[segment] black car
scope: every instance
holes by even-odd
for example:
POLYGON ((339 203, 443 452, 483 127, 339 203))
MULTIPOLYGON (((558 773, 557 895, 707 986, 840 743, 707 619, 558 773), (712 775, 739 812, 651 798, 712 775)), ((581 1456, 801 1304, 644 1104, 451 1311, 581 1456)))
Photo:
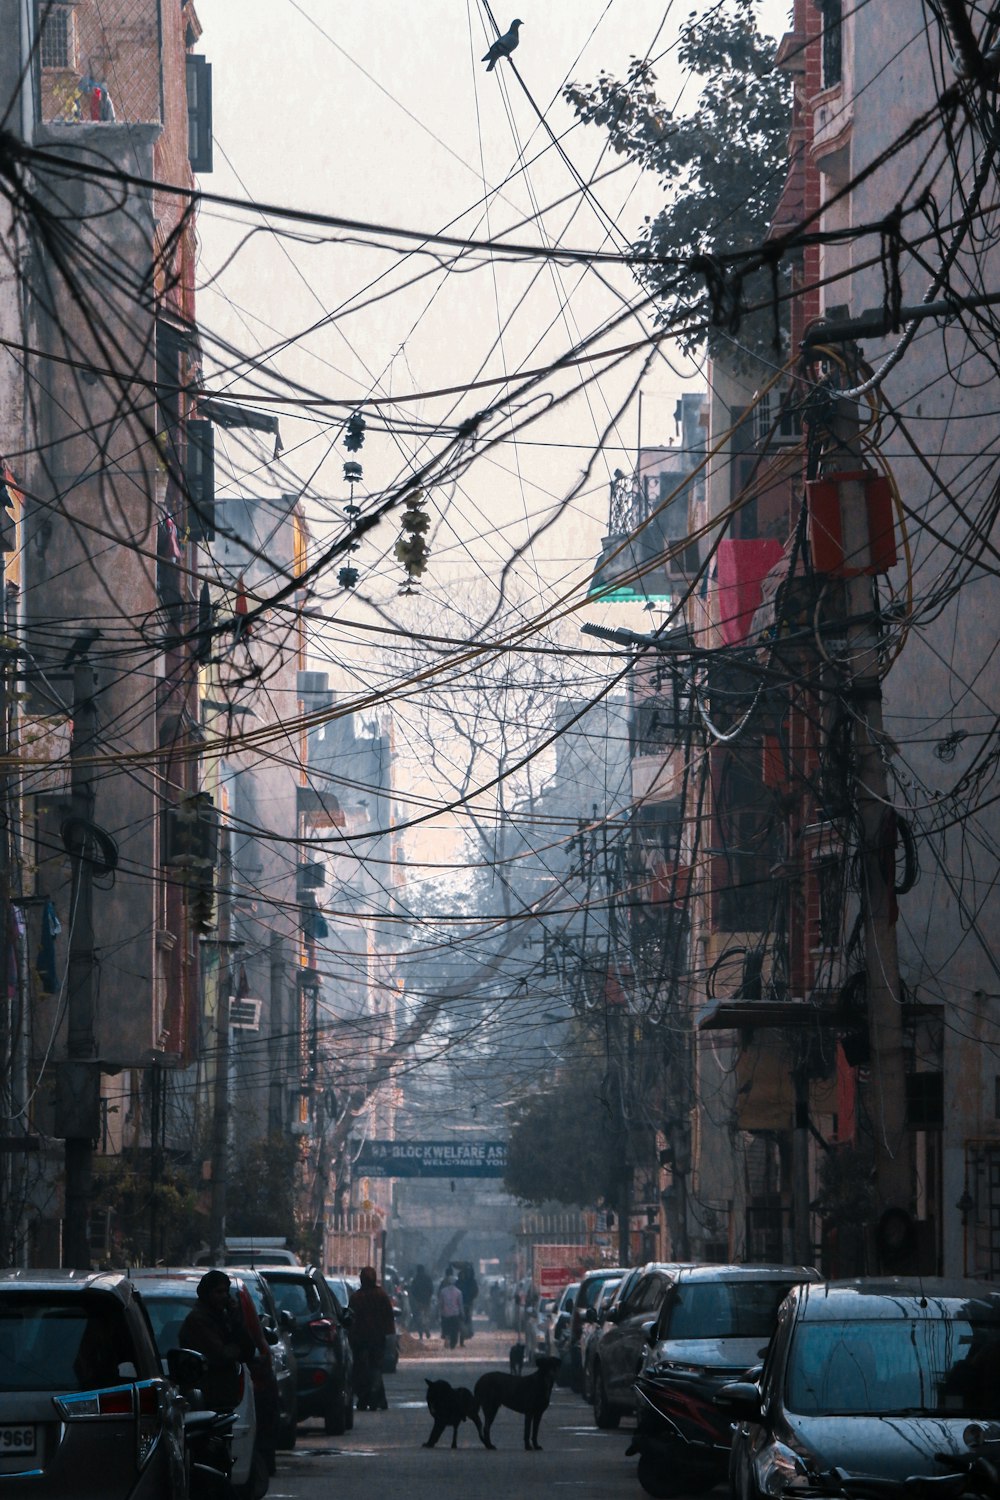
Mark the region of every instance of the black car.
POLYGON ((277 1421, 276 1448, 291 1449, 295 1446, 298 1415, 297 1369, 290 1326, 287 1319, 283 1320, 271 1287, 259 1269, 240 1268, 233 1271, 240 1279, 256 1310, 260 1324, 270 1348, 277 1400, 277 1421))
POLYGON ((635 1384, 637 1429, 630 1451, 639 1453, 638 1477, 644 1489, 658 1499, 710 1489, 727 1476, 732 1431, 726 1417, 713 1400, 719 1389, 761 1363, 776 1326, 779 1306, 795 1284, 821 1280, 817 1270, 803 1266, 755 1264, 707 1264, 680 1268, 664 1299, 655 1325, 650 1329, 645 1356, 635 1384))
POLYGON ((354 1426, 353 1358, 347 1334, 351 1313, 340 1304, 319 1268, 267 1265, 258 1268, 272 1289, 279 1312, 286 1315, 297 1367, 298 1418, 321 1417, 327 1434, 339 1435, 354 1426))
POLYGON ((605 1317, 605 1327, 593 1359, 593 1404, 595 1424, 601 1428, 616 1428, 621 1417, 634 1412, 634 1383, 641 1363, 649 1325, 656 1318, 668 1289, 676 1279, 680 1266, 672 1263, 650 1263, 630 1283, 626 1295, 612 1304, 605 1317))
POLYGON ((569 1340, 569 1385, 575 1392, 583 1391, 583 1367, 581 1355, 581 1338, 585 1321, 594 1321, 596 1317, 596 1306, 603 1288, 608 1281, 620 1281, 626 1270, 620 1267, 601 1267, 587 1272, 582 1279, 575 1299, 570 1323, 569 1340))
POLYGON ((52 1271, 0 1271, 0 1494, 13 1500, 166 1500, 183 1500, 187 1496, 183 1431, 183 1403, 174 1382, 164 1376, 150 1324, 135 1287, 125 1275, 52 1271))
POLYGON ((724 1385, 715 1399, 737 1424, 730 1453, 730 1484, 735 1500, 788 1500, 833 1468, 890 1479, 946 1473, 936 1454, 964 1456, 1000 1438, 1000 1290, 989 1284, 926 1278, 875 1278, 801 1285, 783 1303, 760 1381, 724 1385))

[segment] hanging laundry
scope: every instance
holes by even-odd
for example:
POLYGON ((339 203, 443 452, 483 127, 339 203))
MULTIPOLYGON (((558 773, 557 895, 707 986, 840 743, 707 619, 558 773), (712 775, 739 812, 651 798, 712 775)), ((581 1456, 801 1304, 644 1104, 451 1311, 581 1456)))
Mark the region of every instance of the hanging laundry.
POLYGON ((161 555, 165 555, 176 561, 180 561, 182 554, 177 527, 171 515, 165 515, 161 523, 163 530, 163 540, 164 546, 161 555))
POLYGON ((252 633, 252 625, 247 622, 249 607, 244 581, 244 576, 241 571, 238 579, 236 591, 234 632, 236 640, 249 638, 252 633))
POLYGON ((41 925, 40 944, 36 959, 36 967, 40 984, 44 992, 54 994, 59 991, 59 982, 56 970, 56 939, 63 931, 52 901, 47 901, 44 908, 41 925))
POLYGON ((19 978, 21 943, 26 927, 23 909, 11 904, 9 910, 7 945, 7 1000, 15 1000, 19 990, 19 978))

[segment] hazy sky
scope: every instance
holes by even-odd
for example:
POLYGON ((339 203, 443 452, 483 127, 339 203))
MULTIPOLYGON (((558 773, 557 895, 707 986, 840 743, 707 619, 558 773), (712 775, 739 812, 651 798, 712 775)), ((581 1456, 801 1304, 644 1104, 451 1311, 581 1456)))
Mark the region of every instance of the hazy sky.
MULTIPOLYGON (((621 76, 633 55, 654 55, 662 100, 685 111, 696 97, 675 63, 677 29, 691 14, 693 0, 517 0, 523 26, 516 61, 531 95, 600 205, 587 201, 506 63, 488 74, 480 60, 491 38, 479 0, 197 0, 205 53, 213 63, 215 170, 203 183, 215 191, 393 226, 492 237, 524 221, 513 237, 521 242, 619 250, 659 206, 658 185, 615 158, 601 129, 579 126, 559 93, 566 81, 591 82, 602 69, 621 76)), ((259 219, 202 208, 200 322, 251 353, 288 339, 268 367, 329 395, 363 403, 372 393, 397 397, 542 366, 621 310, 639 289, 627 269, 481 261, 475 269, 449 273, 427 256, 401 256, 302 226, 296 240, 245 234, 259 219), (362 309, 352 304, 388 292, 362 309)), ((385 679, 375 637, 352 630, 349 621, 376 618, 364 601, 371 598, 404 627, 461 631, 462 622, 446 612, 472 588, 480 618, 492 607, 497 576, 514 546, 525 544, 592 459, 598 435, 638 372, 637 360, 475 464, 460 484, 430 492, 432 563, 415 599, 397 596, 403 572, 392 555, 399 522, 387 518, 353 558, 362 578, 354 595, 326 582, 311 664, 328 669, 337 688, 359 692, 385 679)), ((578 500, 520 560, 508 625, 559 599, 580 599, 607 527, 608 480, 615 467, 632 468, 638 414, 634 405, 620 421, 578 500)), ((220 434, 219 485, 260 493, 304 487, 313 530, 321 541, 344 524, 342 417, 298 417, 282 415, 283 468, 263 466, 248 474, 238 438, 220 434)), ((497 397, 493 388, 389 408, 390 432, 370 432, 360 456, 365 474, 357 499, 399 482, 441 444, 434 425, 463 419, 497 397)), ((648 443, 671 442, 677 395, 704 382, 681 359, 656 362, 643 389, 643 438, 648 443)), ((652 619, 632 607, 588 605, 562 629, 577 642, 583 618, 648 627, 652 619)), ((767 7, 770 30, 783 31, 788 0, 767 7)), ((613 343, 640 337, 650 322, 624 325, 613 343)), ((592 692, 600 666, 590 665, 575 686, 592 692)), ((234 388, 253 392, 244 372, 234 388)), ((505 29, 514 11, 496 15, 505 29)))
MULTIPOLYGON (((562 196, 566 201, 516 233, 520 240, 620 249, 607 222, 582 196, 506 64, 489 75, 479 60, 490 39, 479 0, 238 0, 198 0, 205 52, 214 64, 215 171, 205 186, 268 201, 397 226, 493 236, 562 196), (526 159, 530 164, 483 206, 483 197, 526 159)), ((471 274, 441 274, 427 258, 406 259, 349 243, 313 245, 257 237, 200 297, 200 319, 249 351, 295 335, 351 300, 380 275, 379 291, 390 290, 415 273, 434 272, 418 284, 297 340, 272 364, 326 394, 362 400, 369 392, 407 394, 543 364, 615 312, 637 289, 625 270, 484 264, 471 274)), ((438 498, 441 518, 433 549, 440 565, 470 573, 493 568, 576 477, 624 384, 613 379, 474 470, 465 493, 438 498)), ((631 56, 652 50, 665 102, 693 102, 673 58, 677 30, 693 6, 653 0, 519 0, 523 37, 516 59, 530 92, 558 136, 574 123, 558 92, 566 80, 590 81, 602 68, 621 75, 631 56)), ((636 441, 634 409, 615 431, 620 446, 597 465, 590 493, 542 545, 533 563, 556 588, 591 564, 605 523, 608 475, 636 441)), ((286 429, 287 462, 321 497, 344 498, 338 429, 323 422, 286 429)), ((593 189, 606 214, 628 239, 658 202, 656 184, 624 166, 593 189)), ((671 441, 675 397, 694 376, 687 366, 659 361, 644 388, 644 438, 671 441)), ((367 488, 378 489, 405 474, 423 440, 407 434, 370 436, 362 454, 367 488)), ((619 165, 599 128, 576 126, 563 145, 585 180, 619 165)), ((243 230, 206 208, 200 218, 203 276, 215 274, 243 230)), ((396 563, 378 561, 384 545, 366 544, 357 562, 374 592, 400 577, 396 563)), ((455 400, 399 408, 397 415, 444 421, 455 400)), ((769 6, 774 31, 781 31, 788 3, 769 6)), ((459 399, 459 418, 485 403, 459 399)), ((394 542, 397 529, 387 523, 377 542, 394 542)))

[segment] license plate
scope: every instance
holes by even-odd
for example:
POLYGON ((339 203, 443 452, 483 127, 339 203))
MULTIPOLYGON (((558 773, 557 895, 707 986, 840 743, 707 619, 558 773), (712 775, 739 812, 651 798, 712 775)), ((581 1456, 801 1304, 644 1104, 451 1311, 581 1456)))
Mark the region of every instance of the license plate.
POLYGON ((0 1424, 0 1457, 34 1455, 36 1450, 36 1428, 32 1425, 0 1424))

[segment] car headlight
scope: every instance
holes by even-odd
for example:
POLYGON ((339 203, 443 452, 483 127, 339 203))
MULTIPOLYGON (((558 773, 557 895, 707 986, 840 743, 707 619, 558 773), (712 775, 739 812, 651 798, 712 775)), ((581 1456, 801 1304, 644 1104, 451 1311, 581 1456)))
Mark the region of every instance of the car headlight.
POLYGON ((757 1461, 757 1480, 760 1491, 764 1495, 778 1497, 785 1495, 788 1490, 799 1487, 808 1481, 808 1474, 802 1458, 789 1447, 778 1441, 774 1441, 759 1454, 757 1461))

